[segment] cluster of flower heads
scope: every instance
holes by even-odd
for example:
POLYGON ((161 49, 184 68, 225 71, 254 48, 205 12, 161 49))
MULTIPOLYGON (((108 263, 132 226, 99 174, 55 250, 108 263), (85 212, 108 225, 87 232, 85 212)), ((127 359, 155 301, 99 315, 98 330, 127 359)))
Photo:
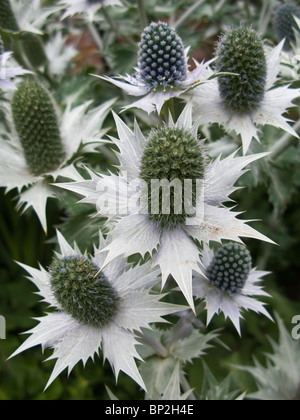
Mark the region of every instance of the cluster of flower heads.
MULTIPOLYGON (((214 60, 203 64, 195 63, 195 70, 189 71, 187 50, 177 32, 164 22, 154 22, 144 30, 139 47, 136 73, 115 79, 107 76, 98 76, 125 90, 128 94, 143 97, 125 108, 138 107, 149 113, 156 111, 160 113, 165 102, 176 96, 189 101, 176 122, 170 115, 168 121, 144 134, 136 121, 133 130, 114 113, 118 136, 114 141, 119 150, 119 174, 102 175, 88 170, 90 178, 85 180, 76 170, 72 158, 79 149, 97 153, 104 134, 102 124, 114 100, 93 109, 90 103, 74 107, 69 103, 63 113, 59 114, 49 92, 36 79, 17 84, 8 110, 10 131, 4 135, 4 127, 0 126, 0 180, 7 190, 18 188, 19 204, 34 208, 45 230, 47 226, 45 209, 47 198, 55 195, 53 184, 59 177, 73 180, 55 185, 83 196, 81 202, 95 205, 99 216, 107 217, 110 231, 106 240, 101 236, 92 256, 81 252, 76 244, 72 248, 58 231, 57 235, 60 250, 47 270, 23 266, 47 303, 56 310, 39 319, 39 325, 29 331, 31 335, 13 356, 35 345, 53 348, 56 363, 48 385, 67 367, 70 372, 80 359, 84 364, 102 349, 104 359, 108 359, 117 377, 120 369, 132 377, 142 388, 146 388, 135 361, 142 359, 135 347, 138 343, 136 333, 156 322, 164 322, 162 317, 187 308, 162 302, 164 295, 155 293, 152 288, 160 283, 163 289, 170 277, 174 279, 191 309, 195 312, 195 299, 205 299, 208 324, 219 311, 230 319, 240 334, 241 309, 250 309, 271 318, 258 296, 268 296, 259 283, 267 273, 253 269, 251 257, 241 238, 253 238, 271 243, 270 239, 255 230, 232 209, 224 205, 237 188, 235 184, 250 163, 265 157, 268 153, 246 154, 253 136, 259 141, 257 125, 271 124, 297 136, 283 115, 300 92, 287 86, 276 86, 280 57, 284 41, 274 48, 268 47, 253 29, 242 26, 228 30, 219 41, 214 60), (198 134, 199 125, 216 122, 241 135, 244 155, 240 157, 238 151, 225 158, 210 159, 198 134), (148 262, 130 266, 125 259, 136 254, 148 258, 148 262), (216 250, 210 248, 211 241, 219 244, 216 250)), ((65 10, 63 18, 86 9, 91 20, 100 7, 121 2, 96 2, 79 0, 75 2, 61 1, 60 6, 65 10)), ((7 68, 6 78, 0 78, 1 88, 6 80, 22 72, 7 68)), ((5 64, 5 54, 1 46, 1 67, 5 64)))

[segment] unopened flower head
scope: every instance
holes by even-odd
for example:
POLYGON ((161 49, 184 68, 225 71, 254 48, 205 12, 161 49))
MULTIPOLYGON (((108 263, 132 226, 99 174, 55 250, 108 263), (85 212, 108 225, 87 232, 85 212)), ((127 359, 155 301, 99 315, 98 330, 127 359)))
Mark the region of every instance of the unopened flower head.
POLYGON ((220 95, 224 102, 224 105, 233 111, 242 114, 250 112, 257 109, 264 97, 266 83, 267 67, 266 59, 263 42, 257 33, 253 30, 243 26, 228 31, 219 42, 217 50, 217 67, 220 72, 233 73, 237 75, 228 75, 218 77, 220 95))
POLYGON ((218 289, 230 295, 240 294, 246 283, 248 277, 252 268, 252 262, 250 253, 244 245, 239 244, 229 243, 220 248, 215 255, 213 260, 207 269, 206 273, 210 284, 214 286, 218 289))
POLYGON ((265 236, 260 234, 242 220, 237 218, 238 214, 223 206, 235 189, 234 184, 242 174, 244 166, 266 155, 262 154, 238 157, 234 154, 222 160, 219 158, 213 162, 208 162, 203 150, 203 143, 198 137, 198 123, 192 124, 192 106, 187 105, 175 123, 170 116, 169 122, 156 130, 152 130, 148 138, 143 135, 136 123, 134 132, 114 113, 119 139, 114 140, 119 148, 120 175, 100 175, 89 171, 90 179, 72 183, 56 184, 59 186, 84 196, 82 202, 96 205, 99 216, 106 217, 115 223, 110 235, 112 239, 106 249, 108 253, 105 262, 107 264, 120 255, 127 257, 139 253, 144 257, 147 253, 153 256, 153 266, 159 265, 161 269, 163 287, 171 274, 175 279, 191 307, 194 308, 192 292, 192 271, 201 271, 200 251, 196 243, 207 243, 224 239, 238 241, 243 236, 269 241, 265 236), (153 194, 158 205, 152 207, 153 194))
POLYGON ((21 83, 15 93, 12 102, 12 112, 14 124, 24 151, 24 155, 29 168, 33 175, 41 175, 56 170, 64 160, 65 153, 60 134, 58 119, 50 96, 46 89, 38 82, 31 81, 21 83))
POLYGON ((224 313, 225 317, 231 320, 239 334, 241 333, 240 325, 241 313, 241 309, 251 310, 264 315, 270 319, 272 319, 266 310, 263 303, 256 298, 259 296, 270 296, 262 288, 259 284, 268 273, 263 271, 259 271, 252 267, 252 259, 249 251, 243 244, 230 242, 222 246, 215 252, 205 246, 203 253, 204 275, 194 274, 193 291, 195 297, 205 300, 207 312, 207 323, 208 325, 213 317, 220 312, 224 313))
POLYGON ((160 87, 165 88, 166 86, 175 87, 185 80, 188 72, 183 42, 174 29, 170 28, 166 23, 160 22, 152 24, 145 29, 141 37, 141 41, 139 45, 138 76, 150 89, 155 89, 160 87))
MULTIPOLYGON (((0 161, 0 174, 1 186, 5 187, 7 191, 17 188, 19 193, 18 207, 25 211, 30 207, 34 209, 45 231, 47 231, 46 206, 48 198, 56 196, 52 183, 59 177, 76 180, 80 179, 73 165, 76 152, 84 153, 86 149, 93 153, 102 142, 105 131, 101 127, 114 100, 108 101, 92 109, 90 101, 78 106, 73 106, 73 99, 68 99, 64 111, 60 113, 49 91, 41 83, 34 81, 26 81, 19 84, 13 96, 11 107, 7 107, 7 120, 9 129, 4 132, 0 132, 0 144, 1 148, 0 161)), ((7 85, 7 81, 0 80, 0 89, 3 84, 7 85)))
POLYGON ((51 276, 51 288, 55 297, 65 312, 83 324, 98 327, 104 327, 112 320, 117 312, 120 298, 117 292, 108 281, 104 273, 99 271, 99 268, 85 256, 74 256, 55 259, 49 268, 49 272, 51 276))
POLYGON ((192 133, 182 128, 166 126, 155 131, 153 131, 148 140, 141 160, 140 175, 143 180, 147 183, 149 199, 149 208, 151 208, 151 200, 156 194, 160 194, 159 199, 159 211, 156 215, 149 212, 149 220, 153 221, 161 227, 174 228, 185 222, 186 216, 186 211, 182 202, 178 212, 176 207, 178 202, 184 195, 187 180, 192 181, 192 196, 190 200, 191 204, 196 205, 197 199, 196 180, 203 180, 205 166, 203 152, 200 142, 192 133), (169 182, 174 181, 174 188, 170 193, 170 209, 167 215, 163 212, 162 197, 161 191, 155 191, 156 187, 154 180, 165 180, 169 182), (179 189, 179 195, 177 197, 178 191, 175 187, 176 181, 179 189))
POLYGON ((146 328, 151 328, 150 324, 158 322, 166 322, 162 317, 184 309, 182 306, 161 302, 162 295, 151 293, 151 290, 158 280, 158 270, 152 270, 149 263, 133 266, 125 263, 124 259, 118 258, 110 265, 101 270, 106 254, 100 253, 107 244, 100 234, 100 246, 94 249, 94 255, 82 254, 76 244, 70 246, 63 236, 58 231, 58 241, 60 249, 48 270, 42 268, 38 270, 28 266, 20 264, 30 275, 30 279, 39 289, 39 293, 50 306, 56 310, 39 319, 39 324, 29 332, 30 336, 11 357, 13 357, 30 348, 40 344, 44 348, 52 348, 54 352, 50 359, 58 359, 47 385, 47 388, 62 371, 68 368, 69 374, 78 362, 82 361, 84 366, 89 358, 93 359, 102 349, 104 360, 108 358, 117 379, 120 371, 124 371, 145 390, 145 385, 136 365, 135 359, 142 360, 135 347, 139 344, 134 333, 146 328))
MULTIPOLYGON (((289 107, 295 106, 292 102, 300 95, 300 88, 291 88, 287 85, 277 86, 277 79, 280 68, 281 54, 284 43, 283 39, 275 48, 267 47, 262 40, 259 34, 243 25, 236 28, 228 29, 222 37, 218 45, 216 57, 217 69, 221 72, 226 72, 231 74, 222 74, 212 79, 213 72, 211 68, 204 69, 203 77, 207 82, 193 89, 193 106, 194 118, 198 118, 201 113, 201 124, 218 123, 230 132, 232 131, 241 136, 244 155, 248 150, 253 137, 259 141, 258 132, 258 126, 263 126, 268 124, 286 131, 297 138, 298 135, 284 115, 289 107)), ((186 94, 185 99, 190 100, 186 94)))
POLYGON ((294 17, 300 18, 300 8, 292 3, 282 3, 277 9, 275 13, 274 23, 274 27, 275 31, 278 41, 285 39, 285 43, 284 48, 287 49, 291 49, 291 45, 296 43, 295 34, 296 29, 299 33, 299 29, 294 17))

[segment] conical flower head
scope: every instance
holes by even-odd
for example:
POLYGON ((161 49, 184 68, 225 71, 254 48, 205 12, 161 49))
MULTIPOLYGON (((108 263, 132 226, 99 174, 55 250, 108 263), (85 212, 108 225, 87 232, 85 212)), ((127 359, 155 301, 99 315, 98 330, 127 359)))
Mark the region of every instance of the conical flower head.
POLYGON ((9 0, 0 0, 0 28, 6 30, 17 32, 19 31, 19 27, 17 21, 15 17, 9 0))
POLYGON ((163 228, 174 228, 185 221, 186 217, 186 213, 183 204, 183 196, 187 197, 187 193, 190 192, 190 204, 195 205, 197 188, 196 181, 203 179, 205 166, 203 152, 198 139, 193 136, 190 132, 182 128, 174 127, 162 127, 150 135, 141 160, 140 175, 143 180, 147 183, 148 189, 148 200, 149 204, 148 208, 151 209, 151 202, 156 194, 159 202, 159 211, 156 213, 149 211, 149 219, 155 222, 163 228), (164 181, 173 187, 168 190, 163 190, 165 195, 162 194, 163 183, 157 184, 154 181, 164 181), (165 212, 163 201, 167 198, 169 211, 165 212), (188 191, 187 181, 192 182, 188 191))
POLYGON ((293 16, 300 18, 300 8, 295 5, 291 3, 284 3, 279 6, 275 13, 274 26, 275 32, 279 42, 286 37, 285 49, 291 49, 291 44, 295 44, 295 36, 294 29, 300 31, 293 16))
POLYGON ((108 281, 103 273, 99 272, 99 268, 94 265, 89 259, 83 256, 72 256, 54 260, 49 270, 51 277, 51 287, 55 297, 64 311, 81 323, 85 325, 97 327, 102 327, 109 324, 117 312, 118 307, 119 297, 117 293, 108 281))
POLYGON ((187 78, 187 67, 184 47, 181 39, 177 34, 175 30, 169 27, 166 23, 160 22, 156 23, 154 22, 144 30, 139 47, 139 55, 138 64, 139 76, 142 82, 146 84, 149 88, 154 89, 161 87, 175 87, 187 78))
POLYGON ((230 295, 240 294, 245 285, 252 268, 252 262, 250 253, 245 246, 239 244, 229 243, 220 248, 215 255, 210 265, 207 269, 207 275, 210 284, 214 286, 218 289, 230 295))
POLYGON ((64 160, 65 154, 60 134, 57 116, 49 93, 42 85, 36 82, 31 81, 21 83, 15 93, 12 102, 12 114, 15 127, 24 151, 24 155, 29 169, 35 175, 41 175, 56 170, 64 160))
POLYGON ((225 105, 231 110, 237 113, 242 114, 248 113, 257 109, 264 97, 266 83, 267 69, 267 65, 263 42, 258 34, 253 30, 243 26, 228 31, 221 39, 218 45, 217 52, 217 69, 221 72, 234 73, 235 75, 220 76, 218 80, 220 95, 225 105))

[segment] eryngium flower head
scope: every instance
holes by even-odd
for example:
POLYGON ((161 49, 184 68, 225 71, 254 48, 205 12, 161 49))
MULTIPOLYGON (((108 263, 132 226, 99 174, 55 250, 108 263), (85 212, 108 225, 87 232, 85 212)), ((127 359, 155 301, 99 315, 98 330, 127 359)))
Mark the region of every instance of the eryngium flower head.
POLYGON ((24 151, 24 155, 28 166, 33 175, 41 175, 56 170, 61 164, 65 157, 65 153, 59 130, 58 119, 49 93, 40 83, 32 81, 20 83, 18 88, 15 92, 12 101, 12 112, 14 124, 24 151))
POLYGON ((263 42, 257 33, 253 30, 243 26, 228 31, 219 42, 216 54, 218 58, 216 63, 218 71, 228 73, 233 73, 237 75, 218 76, 218 80, 220 95, 224 102, 224 105, 235 112, 243 114, 257 109, 263 99, 266 83, 267 66, 263 42))
POLYGON ((173 28, 168 27, 167 23, 159 22, 157 23, 153 22, 150 26, 145 29, 141 37, 141 41, 139 45, 138 72, 139 78, 151 89, 155 89, 161 87, 165 88, 166 86, 175 87, 186 79, 187 75, 187 65, 184 47, 181 39, 173 28))
MULTIPOLYGON (((194 88, 192 94, 194 119, 201 117, 201 124, 218 123, 230 132, 232 131, 241 136, 244 155, 248 150, 253 137, 259 141, 258 132, 258 126, 269 125, 282 129, 294 136, 299 136, 289 123, 289 119, 284 116, 288 108, 295 106, 292 101, 300 95, 300 88, 292 89, 287 85, 277 86, 278 75, 280 68, 281 54, 284 42, 283 40, 274 48, 264 46, 259 36, 255 34, 253 30, 240 27, 227 31, 220 43, 225 46, 219 47, 221 64, 220 70, 238 72, 231 75, 221 75, 212 79, 213 70, 209 67, 203 71, 203 77, 207 82, 194 88), (249 43, 251 47, 251 54, 245 52, 240 56, 241 47, 236 42, 232 34, 239 34, 244 46, 249 43), (236 45, 234 50, 230 45, 236 45), (227 53, 231 51, 232 55, 227 53), (262 50, 263 45, 264 55, 262 50)), ((188 94, 184 99, 189 100, 188 94)))
MULTIPOLYGON (((184 181, 188 179, 193 182, 191 202, 195 205, 197 200, 196 193, 196 181, 204 178, 205 163, 204 162, 204 155, 199 140, 188 131, 181 128, 163 127, 151 133, 141 160, 140 173, 140 177, 147 183, 148 191, 149 207, 151 204, 151 200, 154 192, 151 184, 152 180, 166 180, 170 182, 174 180, 180 181, 183 197, 184 191, 184 181)), ((159 214, 149 214, 149 220, 151 220, 161 227, 175 228, 185 222, 187 215, 182 202, 180 213, 176 211, 176 199, 175 195, 176 191, 170 190, 170 211, 168 215, 163 213, 162 197, 160 192, 159 203, 159 214)))
POLYGON ((193 71, 188 71, 188 48, 184 48, 183 42, 174 29, 170 27, 164 22, 152 22, 149 26, 145 28, 139 44, 138 61, 135 75, 118 76, 117 79, 105 76, 96 76, 121 88, 128 94, 134 96, 141 96, 142 98, 130 105, 123 107, 124 110, 135 107, 142 109, 150 114, 155 110, 160 113, 164 103, 171 98, 177 97, 198 85, 205 82, 200 77, 203 70, 208 64, 200 64, 195 61, 196 67, 193 71))
POLYGON ((171 274, 178 284, 190 306, 194 308, 192 289, 192 271, 201 271, 200 251, 196 243, 207 243, 224 239, 241 242, 240 237, 249 237, 271 241, 256 231, 242 220, 237 218, 238 214, 223 206, 235 189, 234 184, 243 173, 245 166, 266 155, 262 154, 239 157, 234 154, 222 160, 218 158, 213 162, 204 161, 203 142, 198 139, 198 123, 192 124, 191 106, 187 105, 175 124, 171 118, 167 125, 155 131, 151 131, 148 139, 144 137, 139 127, 135 125, 134 132, 114 113, 119 139, 114 139, 119 149, 120 175, 100 175, 89 171, 90 179, 72 183, 56 184, 59 186, 84 196, 82 202, 96 205, 99 216, 106 217, 114 224, 110 235, 112 239, 107 247, 108 253, 104 264, 109 264, 113 259, 121 255, 127 257, 138 253, 144 257, 148 253, 153 256, 153 266, 160 265, 163 287, 171 274), (149 182, 154 185, 154 199, 149 206, 149 182), (191 184, 194 180, 196 185, 195 194, 191 194, 191 184), (163 180, 151 178, 151 176, 164 177, 163 180), (166 206, 162 206, 164 199, 167 203, 169 197, 170 201, 166 206), (175 212, 178 202, 182 206, 175 212), (174 204, 172 192, 174 187, 174 196, 174 204), (184 214, 182 209, 188 209, 184 214), (188 204, 186 208, 186 194, 188 204), (190 206, 192 200, 194 205, 190 206))
POLYGON ((79 106, 73 106, 72 99, 67 98, 67 103, 62 113, 56 113, 54 103, 47 90, 37 82, 26 82, 21 84, 13 99, 11 109, 7 106, 7 127, 0 129, 0 185, 5 187, 7 191, 17 188, 19 195, 18 207, 24 211, 31 207, 35 210, 43 228, 47 232, 46 209, 46 204, 49 197, 55 197, 55 190, 51 184, 59 177, 75 180, 79 178, 73 164, 77 153, 98 152, 97 147, 102 143, 105 132, 101 127, 114 100, 108 101, 92 109, 90 100, 79 106))
POLYGON ((296 40, 294 31, 296 30, 299 31, 298 25, 296 23, 294 17, 300 18, 300 8, 292 3, 282 3, 277 9, 275 13, 274 26, 275 31, 278 41, 280 41, 285 38, 285 46, 284 44, 285 49, 291 49, 291 44, 295 44, 296 40))
POLYGON ((245 285, 250 272, 252 268, 251 256, 250 253, 246 247, 242 245, 233 243, 229 243, 220 248, 216 253, 213 260, 207 269, 206 273, 210 284, 214 286, 218 289, 230 295, 240 294, 245 285))
POLYGON ((262 302, 256 299, 257 296, 269 296, 257 283, 261 282, 262 277, 268 274, 267 272, 259 271, 252 267, 252 262, 250 253, 244 245, 237 243, 226 243, 215 253, 210 249, 205 246, 203 254, 204 275, 195 274, 193 284, 193 294, 198 298, 205 299, 207 312, 207 324, 209 324, 214 315, 220 312, 224 312, 225 318, 230 318, 239 334, 241 334, 240 325, 241 313, 241 309, 252 310, 258 313, 261 313, 271 319, 262 302))
POLYGON ((103 273, 99 271, 99 268, 85 256, 73 256, 54 260, 49 268, 49 272, 51 276, 51 288, 55 297, 65 312, 83 324, 98 327, 104 327, 113 319, 117 312, 120 299, 119 295, 110 284, 103 273))
POLYGON ((135 359, 142 360, 135 347, 139 344, 134 334, 156 322, 166 322, 162 317, 184 309, 182 306, 161 302, 162 295, 151 293, 151 289, 158 281, 158 270, 152 270, 149 263, 132 266, 125 263, 124 259, 118 258, 111 264, 100 270, 105 259, 105 253, 100 253, 107 243, 100 235, 100 244, 93 255, 82 254, 76 244, 72 248, 58 231, 58 240, 60 248, 48 271, 42 268, 38 270, 28 266, 20 264, 30 275, 30 279, 39 289, 39 293, 50 306, 56 310, 39 319, 39 324, 29 332, 30 336, 11 357, 39 344, 44 348, 52 348, 54 352, 50 359, 58 359, 46 387, 50 385, 61 372, 68 367, 69 374, 76 364, 81 361, 85 364, 89 358, 94 359, 94 355, 102 349, 104 359, 108 359, 117 378, 121 369, 145 389, 145 385, 135 363, 135 359))

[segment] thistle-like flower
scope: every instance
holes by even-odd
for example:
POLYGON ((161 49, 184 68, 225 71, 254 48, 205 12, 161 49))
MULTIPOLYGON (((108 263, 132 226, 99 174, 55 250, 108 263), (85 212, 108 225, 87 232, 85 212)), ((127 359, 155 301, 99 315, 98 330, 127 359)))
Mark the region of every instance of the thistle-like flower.
POLYGON ((122 2, 119 0, 63 0, 58 4, 66 8, 63 14, 62 19, 72 16, 76 14, 80 14, 87 17, 89 21, 94 21, 96 12, 103 7, 112 6, 122 6, 122 2))
POLYGON ((284 49, 289 50, 296 41, 295 36, 295 30, 300 31, 296 23, 295 18, 300 18, 300 8, 292 3, 282 3, 277 9, 275 13, 274 24, 274 28, 278 41, 285 39, 284 49))
POLYGON ((171 98, 179 96, 200 83, 200 76, 206 65, 196 63, 196 68, 191 73, 188 69, 187 57, 188 49, 185 49, 182 41, 174 29, 169 27, 167 23, 161 22, 156 23, 152 22, 143 32, 139 46, 138 59, 138 64, 135 75, 118 76, 119 80, 105 76, 97 76, 123 89, 127 94, 135 96, 143 96, 139 100, 123 108, 126 109, 135 107, 142 109, 150 113, 156 110, 160 113, 164 102, 171 98))
POLYGON ((40 0, 0 0, 0 28, 6 31, 17 32, 30 32, 38 34, 43 34, 42 29, 48 18, 53 14, 61 10, 61 6, 42 7, 40 0))
POLYGON ((14 89, 15 87, 14 83, 10 80, 18 76, 32 73, 32 72, 19 66, 14 65, 10 64, 12 56, 12 52, 5 52, 1 37, 0 38, 0 90, 7 90, 14 89))
POLYGON ((175 124, 170 117, 169 124, 151 132, 147 140, 137 125, 133 133, 118 116, 114 114, 119 136, 115 143, 119 147, 120 175, 103 176, 90 172, 91 179, 86 181, 60 184, 60 186, 86 197, 81 202, 96 204, 99 215, 107 217, 116 223, 111 234, 112 242, 104 249, 108 252, 104 266, 120 255, 128 256, 138 253, 144 256, 157 251, 153 256, 153 266, 160 266, 162 273, 162 282, 164 286, 170 274, 175 279, 189 304, 193 309, 192 284, 192 271, 201 271, 199 264, 199 250, 193 239, 203 243, 225 239, 239 241, 241 237, 250 237, 267 241, 271 241, 235 216, 239 215, 222 206, 235 189, 234 184, 242 174, 245 166, 266 155, 260 154, 244 157, 236 157, 232 155, 223 160, 218 159, 211 163, 207 163, 202 143, 197 136, 198 124, 192 124, 191 106, 188 104, 175 124))
MULTIPOLYGON (((288 123, 289 120, 282 116, 288 108, 295 105, 291 102, 300 95, 300 89, 291 89, 287 86, 274 87, 279 70, 280 62, 280 55, 285 41, 281 41, 279 45, 273 49, 266 49, 260 37, 255 31, 244 26, 228 30, 219 42, 216 54, 217 58, 216 63, 219 72, 234 73, 233 75, 223 75, 215 79, 210 80, 200 87, 193 89, 193 98, 195 117, 202 116, 201 123, 218 123, 227 129, 241 135, 244 153, 245 155, 254 136, 259 142, 257 125, 264 125, 268 124, 282 129, 297 137, 299 136, 288 123)), ((205 78, 212 74, 212 69, 207 69, 205 78)))
POLYGON ((49 92, 39 82, 30 81, 20 83, 13 96, 10 119, 10 132, 7 132, 7 128, 0 125, 0 145, 1 149, 0 164, 0 185, 6 187, 7 191, 17 188, 19 192, 19 208, 25 206, 24 211, 32 205, 45 231, 47 230, 46 213, 47 198, 55 196, 54 189, 51 185, 59 176, 74 180, 78 179, 78 174, 71 162, 73 155, 83 146, 82 151, 94 152, 101 142, 101 138, 106 132, 100 129, 110 108, 114 101, 109 101, 94 109, 89 110, 90 102, 72 109, 69 102, 59 121, 55 107, 49 92))
POLYGON ((224 312, 225 318, 229 317, 240 335, 241 334, 240 325, 241 313, 241 309, 249 309, 262 314, 272 319, 264 307, 264 304, 254 298, 258 296, 269 296, 257 283, 261 282, 262 277, 269 273, 261 271, 252 268, 252 261, 250 253, 245 246, 237 243, 228 243, 223 246, 215 253, 206 247, 203 253, 204 276, 197 274, 194 279, 193 289, 194 295, 198 298, 205 299, 207 312, 207 324, 209 324, 214 315, 220 312, 224 312))
POLYGON ((120 257, 104 269, 100 270, 106 255, 98 253, 106 244, 104 239, 100 235, 100 247, 95 249, 95 256, 91 256, 81 253, 77 246, 71 247, 58 231, 58 239, 60 250, 47 271, 41 267, 39 270, 25 265, 20 264, 30 275, 29 279, 36 285, 44 301, 57 310, 38 319, 39 323, 35 328, 28 332, 30 336, 11 357, 39 344, 44 348, 48 347, 54 349, 54 353, 49 359, 58 359, 46 388, 52 383, 59 374, 68 367, 69 374, 76 364, 81 361, 85 363, 102 349, 104 358, 109 360, 117 379, 120 371, 123 371, 145 389, 144 383, 139 373, 134 359, 142 360, 135 347, 138 343, 133 332, 146 328, 152 323, 165 321, 162 317, 182 309, 181 306, 160 302, 162 295, 153 294, 149 292, 157 280, 158 270, 151 271, 148 263, 141 266, 130 267, 120 257))

